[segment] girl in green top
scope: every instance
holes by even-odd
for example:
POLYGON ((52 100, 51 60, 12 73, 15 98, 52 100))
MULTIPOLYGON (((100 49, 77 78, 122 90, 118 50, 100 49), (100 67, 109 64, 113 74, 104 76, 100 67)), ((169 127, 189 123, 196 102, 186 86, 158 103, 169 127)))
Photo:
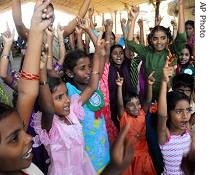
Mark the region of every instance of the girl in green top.
MULTIPOLYGON (((176 38, 172 43, 172 37, 170 29, 162 26, 156 26, 153 28, 148 36, 148 46, 143 46, 145 45, 138 44, 133 41, 133 37, 135 22, 138 16, 139 12, 139 7, 135 6, 132 7, 130 13, 130 18, 131 22, 128 34, 127 43, 128 47, 133 51, 140 55, 141 55, 145 58, 143 66, 144 66, 144 77, 148 77, 149 74, 153 71, 155 71, 154 78, 155 76, 156 81, 153 87, 153 89, 154 99, 158 100, 158 96, 160 87, 160 83, 162 75, 162 70, 164 66, 165 61, 168 55, 170 55, 170 52, 177 57, 181 52, 186 42, 186 37, 184 23, 184 9, 183 0, 179 0, 179 10, 178 29, 178 33, 176 38)), ((172 64, 176 64, 176 59, 174 59, 172 64)))

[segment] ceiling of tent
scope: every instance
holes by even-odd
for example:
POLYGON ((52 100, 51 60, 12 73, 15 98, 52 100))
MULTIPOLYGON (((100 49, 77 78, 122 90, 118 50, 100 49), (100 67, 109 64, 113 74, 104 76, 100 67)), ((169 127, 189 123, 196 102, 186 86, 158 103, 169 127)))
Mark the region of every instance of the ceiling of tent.
MULTIPOLYGON (((94 7, 95 11, 96 14, 100 14, 102 13, 118 11, 125 10, 134 4, 139 4, 147 2, 155 1, 157 0, 91 0, 91 6, 94 7)), ((55 7, 55 9, 67 12, 74 15, 77 14, 78 10, 80 7, 83 1, 84 0, 52 0, 53 3, 55 7)), ((8 10, 11 9, 11 0, 0 0, 0 12, 3 12, 8 10)), ((195 6, 195 0, 185 0, 185 8, 191 8, 195 6)), ((174 0, 170 5, 170 7, 173 8, 168 10, 170 11, 176 10, 176 5, 174 5, 176 1, 174 0)), ((34 2, 36 0, 21 0, 22 3, 30 2, 34 2)))

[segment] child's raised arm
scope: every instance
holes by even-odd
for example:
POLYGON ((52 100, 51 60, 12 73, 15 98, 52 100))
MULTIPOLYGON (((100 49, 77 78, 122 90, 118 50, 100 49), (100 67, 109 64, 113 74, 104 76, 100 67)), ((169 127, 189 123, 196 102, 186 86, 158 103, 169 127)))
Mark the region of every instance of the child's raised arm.
MULTIPOLYGON (((80 27, 83 28, 83 29, 92 41, 95 47, 96 47, 97 43, 97 38, 95 34, 94 34, 92 30, 91 25, 90 19, 85 18, 85 19, 80 20, 81 22, 79 24, 80 27)), ((89 46, 90 45, 86 46, 89 47, 89 46)), ((90 43, 85 43, 88 44, 90 43)))
POLYGON ((127 40, 133 40, 134 31, 135 23, 136 20, 139 14, 139 7, 138 6, 133 6, 131 9, 130 13, 129 11, 129 18, 131 21, 130 26, 128 32, 128 36, 127 40))
POLYGON ((118 112, 118 117, 121 118, 124 112, 124 106, 123 101, 122 92, 123 78, 121 77, 120 76, 118 72, 117 73, 117 77, 116 81, 117 87, 117 98, 118 112))
POLYGON ((56 62, 55 67, 55 72, 56 70, 58 74, 61 70, 63 66, 63 64, 65 57, 66 51, 64 41, 63 32, 64 34, 64 30, 59 24, 57 27, 57 31, 59 42, 59 52, 60 50, 59 60, 56 62))
POLYGON ((147 112, 150 106, 150 104, 152 100, 152 87, 155 82, 155 80, 154 76, 153 76, 155 72, 154 71, 148 76, 147 83, 147 92, 146 101, 144 102, 143 109, 145 113, 147 112))
POLYGON ((77 24, 78 18, 78 17, 80 18, 84 18, 85 14, 86 14, 89 7, 90 3, 91 0, 84 0, 83 3, 80 8, 77 16, 74 20, 70 21, 67 26, 64 26, 64 38, 69 35, 73 32, 77 24))
POLYGON ((8 75, 7 71, 8 73, 9 59, 10 51, 13 43, 15 32, 13 29, 12 33, 7 23, 7 29, 2 35, 4 47, 1 55, 0 64, 0 76, 4 81, 7 85, 8 84, 11 88, 18 88, 16 87, 12 87, 9 85, 11 85, 13 80, 12 76, 8 75))
POLYGON ((53 118, 54 114, 54 106, 52 96, 48 85, 47 78, 47 66, 46 61, 47 63, 47 57, 45 52, 42 56, 44 59, 42 60, 41 58, 40 69, 40 75, 39 92, 39 99, 40 109, 42 113, 41 124, 43 129, 45 129, 48 131, 51 129, 52 125, 53 118))
POLYGON ((53 68, 53 50, 52 52, 53 48, 53 44, 54 34, 54 30, 49 30, 48 27, 45 31, 45 33, 47 37, 47 43, 46 41, 47 45, 47 48, 48 46, 47 51, 47 68, 48 70, 52 70, 53 68))
POLYGON ((107 19, 104 24, 105 30, 105 40, 107 44, 106 51, 106 56, 107 54, 106 60, 107 64, 109 62, 109 58, 110 52, 111 42, 110 44, 111 40, 111 36, 113 28, 113 21, 111 19, 107 19))
POLYGON ((21 37, 22 38, 23 38, 26 42, 28 37, 29 31, 29 29, 27 29, 22 20, 21 4, 21 1, 19 0, 13 0, 12 3, 12 14, 13 18, 16 28, 17 32, 21 37))
POLYGON ((96 51, 93 58, 93 66, 91 75, 90 80, 87 87, 85 89, 81 94, 81 100, 83 105, 91 96, 96 89, 97 89, 99 80, 100 80, 103 70, 105 62, 105 57, 106 53, 105 48, 105 41, 100 39, 102 37, 99 37, 97 43, 96 51))
POLYGON ((42 0, 37 0, 34 10, 34 12, 31 21, 31 27, 29 32, 28 45, 26 52, 25 58, 23 64, 22 69, 20 73, 21 77, 18 83, 18 91, 17 110, 23 121, 26 126, 26 128, 29 122, 29 118, 33 109, 34 104, 38 94, 39 88, 39 73, 40 63, 41 49, 43 37, 44 30, 50 25, 52 19, 51 18, 51 14, 46 13, 46 9, 51 1, 47 1, 43 2, 42 0))
POLYGON ((178 19, 178 33, 184 33, 185 31, 185 26, 184 11, 184 0, 179 0, 178 3, 179 10, 178 19))
POLYGON ((140 44, 145 45, 144 32, 144 27, 143 20, 141 19, 139 19, 137 23, 138 23, 140 31, 140 35, 139 38, 140 36, 139 40, 140 44))
POLYGON ((163 69, 163 76, 162 78, 160 91, 158 105, 158 128, 157 126, 158 134, 158 139, 160 144, 164 144, 168 138, 169 136, 169 130, 166 125, 167 119, 168 119, 167 108, 167 85, 173 72, 173 67, 169 67, 168 64, 168 60, 167 58, 165 65, 163 69))

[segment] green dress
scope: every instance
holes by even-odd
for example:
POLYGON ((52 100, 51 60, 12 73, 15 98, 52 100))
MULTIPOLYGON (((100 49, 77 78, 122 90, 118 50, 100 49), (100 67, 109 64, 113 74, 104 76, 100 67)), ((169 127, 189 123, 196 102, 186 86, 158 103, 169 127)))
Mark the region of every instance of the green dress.
MULTIPOLYGON (((159 52, 155 52, 153 48, 150 46, 146 46, 135 43, 137 42, 131 41, 125 41, 127 42, 127 46, 133 51, 142 56, 145 58, 145 62, 144 66, 145 71, 144 76, 147 77, 148 77, 151 72, 154 71, 155 71, 154 76, 156 80, 153 86, 153 98, 157 100, 159 96, 160 82, 161 82, 162 74, 162 70, 165 64, 166 59, 169 54, 167 49, 164 50, 159 52)), ((176 38, 170 46, 170 51, 178 57, 185 46, 185 44, 187 40, 186 33, 180 33, 182 34, 177 34, 177 36, 176 38)), ((173 63, 174 64, 176 64, 177 60, 176 58, 173 63)), ((131 62, 131 65, 138 65, 136 64, 132 64, 131 62)), ((133 60, 131 61, 135 61, 137 60, 133 60)))

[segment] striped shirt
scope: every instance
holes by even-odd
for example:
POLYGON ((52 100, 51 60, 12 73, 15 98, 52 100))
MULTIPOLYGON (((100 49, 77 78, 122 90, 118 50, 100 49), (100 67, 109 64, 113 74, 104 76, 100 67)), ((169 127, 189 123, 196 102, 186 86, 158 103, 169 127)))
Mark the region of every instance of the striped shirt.
POLYGON ((188 153, 190 149, 191 143, 191 137, 189 132, 184 133, 186 134, 180 135, 171 135, 168 142, 167 141, 164 145, 160 145, 160 147, 163 157, 165 165, 164 170, 162 174, 165 175, 184 175, 184 172, 182 171, 180 166, 181 166, 182 157, 188 153))

